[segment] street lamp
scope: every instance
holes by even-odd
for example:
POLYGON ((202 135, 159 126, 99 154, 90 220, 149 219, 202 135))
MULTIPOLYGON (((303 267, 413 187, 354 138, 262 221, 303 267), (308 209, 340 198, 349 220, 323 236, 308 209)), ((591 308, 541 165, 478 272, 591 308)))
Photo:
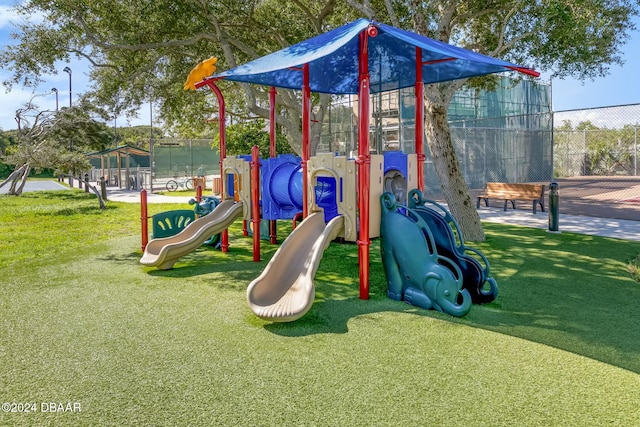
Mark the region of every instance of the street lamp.
MULTIPOLYGON (((71 109, 72 105, 72 71, 67 65, 63 70, 63 72, 65 72, 69 74, 69 106, 71 109)), ((73 144, 72 143, 72 138, 70 138, 69 141, 69 151, 72 151, 73 144)))
POLYGON ((58 95, 58 90, 59 89, 55 88, 50 89, 55 93, 56 99, 56 112, 60 111, 59 110, 58 95))
POLYGON ((73 106, 72 105, 72 71, 67 65, 63 70, 63 72, 65 72, 69 74, 69 107, 73 106))

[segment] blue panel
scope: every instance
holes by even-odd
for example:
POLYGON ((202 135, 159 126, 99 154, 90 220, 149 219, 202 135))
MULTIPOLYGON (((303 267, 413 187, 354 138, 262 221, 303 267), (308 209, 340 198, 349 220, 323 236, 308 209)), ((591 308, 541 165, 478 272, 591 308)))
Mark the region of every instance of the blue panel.
POLYGON ((262 185, 261 189, 262 201, 262 215, 264 219, 272 220, 285 219, 291 219, 302 210, 302 200, 303 190, 302 185, 301 162, 301 158, 291 155, 280 155, 275 158, 264 159, 262 162, 262 185))
POLYGON ((233 197, 235 193, 234 184, 234 174, 227 174, 227 178, 226 187, 229 197, 233 197))
POLYGON ((407 154, 399 151, 389 151, 384 153, 384 174, 385 174, 392 170, 396 170, 402 174, 405 178, 408 176, 407 163, 407 154))
POLYGON ((325 222, 329 222, 333 218, 338 215, 338 209, 336 197, 336 180, 332 177, 317 177, 317 184, 315 188, 316 204, 324 210, 324 216, 325 222))

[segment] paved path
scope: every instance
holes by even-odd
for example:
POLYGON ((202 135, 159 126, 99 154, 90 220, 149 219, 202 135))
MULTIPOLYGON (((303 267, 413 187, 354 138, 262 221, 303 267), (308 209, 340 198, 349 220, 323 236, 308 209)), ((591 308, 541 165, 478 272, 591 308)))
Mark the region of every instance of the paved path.
MULTIPOLYGON (((32 181, 29 180, 25 183, 25 187, 23 188, 23 192, 41 191, 62 190, 68 190, 69 187, 52 180, 51 181, 43 180, 32 181)), ((7 184, 0 189, 0 194, 7 194, 11 185, 7 184)))
MULTIPOLYGON (((107 188, 107 200, 134 203, 140 203, 140 192, 136 191, 117 189, 113 189, 107 188)), ((188 204, 189 200, 195 199, 195 190, 193 196, 168 196, 160 194, 147 192, 147 203, 165 203, 188 204)))
MULTIPOLYGON (((631 240, 640 241, 640 221, 628 220, 577 215, 570 215, 561 213, 558 218, 559 232, 570 232, 631 240)), ((505 212, 500 208, 486 208, 482 207, 478 210, 482 221, 515 225, 544 229, 549 229, 548 212, 539 212, 535 215, 529 210, 509 210, 505 212)))

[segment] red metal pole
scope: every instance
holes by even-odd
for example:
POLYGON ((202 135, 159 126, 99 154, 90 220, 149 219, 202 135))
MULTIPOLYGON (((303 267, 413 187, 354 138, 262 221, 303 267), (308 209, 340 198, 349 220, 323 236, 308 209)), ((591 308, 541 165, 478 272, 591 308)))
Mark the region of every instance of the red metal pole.
POLYGON ((141 246, 143 252, 148 244, 148 220, 147 197, 147 192, 144 188, 140 191, 141 211, 141 246))
POLYGON ((202 186, 200 185, 199 184, 196 188, 196 200, 199 204, 202 200, 202 186))
POLYGON ((370 79, 368 65, 368 44, 369 28, 359 34, 359 78, 358 101, 359 120, 358 137, 358 199, 360 230, 357 243, 358 247, 360 274, 360 299, 369 299, 369 255, 370 243, 369 232, 370 166, 369 137, 369 117, 370 79))
POLYGON ((260 199, 259 183, 260 177, 259 147, 255 145, 252 147, 251 160, 251 191, 252 201, 251 199, 252 208, 251 220, 253 227, 253 258, 254 262, 260 262, 260 209, 259 205, 260 199))
POLYGON ((307 164, 310 157, 310 97, 309 72, 309 68, 308 64, 303 64, 303 80, 302 93, 303 97, 302 106, 302 156, 301 166, 302 164, 303 210, 303 216, 305 219, 308 215, 308 187, 307 164))
POLYGON ((424 147, 424 92, 423 71, 422 50, 420 47, 416 47, 416 72, 415 95, 416 99, 415 106, 415 150, 417 157, 417 181, 418 189, 422 192, 424 192, 424 162, 426 158, 424 147))
MULTIPOLYGON (((218 103, 219 112, 218 113, 220 149, 220 158, 219 162, 221 181, 221 194, 224 200, 225 194, 225 185, 223 161, 226 157, 226 136, 225 125, 226 121, 225 110, 225 102, 222 93, 214 81, 207 81, 206 83, 216 96, 218 103)), ((228 252, 229 244, 228 229, 225 229, 221 234, 221 248, 222 252, 228 252)))
POLYGON ((269 121, 270 125, 270 157, 276 157, 276 120, 275 116, 276 108, 276 95, 277 93, 276 88, 272 86, 269 91, 270 111, 269 121))
MULTIPOLYGON (((269 91, 270 109, 270 117, 269 121, 270 125, 270 157, 276 157, 276 113, 276 96, 277 92, 275 87, 272 86, 269 91)), ((275 220, 270 220, 269 225, 270 243, 275 244, 277 241, 277 229, 275 220)))

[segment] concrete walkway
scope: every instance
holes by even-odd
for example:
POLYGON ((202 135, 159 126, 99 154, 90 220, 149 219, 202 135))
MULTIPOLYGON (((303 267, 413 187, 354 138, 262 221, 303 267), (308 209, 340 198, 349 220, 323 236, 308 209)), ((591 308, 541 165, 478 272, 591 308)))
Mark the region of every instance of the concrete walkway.
MULTIPOLYGON (((559 232, 569 232, 630 240, 640 241, 640 221, 604 218, 563 214, 560 214, 558 220, 559 232)), ((505 212, 500 208, 489 208, 481 207, 478 211, 482 221, 545 229, 549 228, 548 212, 539 212, 534 215, 530 210, 514 210, 510 209, 505 212)))
MULTIPOLYGON (((53 180, 41 180, 33 181, 27 180, 23 189, 23 192, 44 191, 63 190, 67 190, 70 188, 67 186, 59 183, 53 180)), ((10 184, 7 184, 0 189, 0 194, 7 194, 10 188, 10 184)))
MULTIPOLYGON (((107 188, 107 197, 109 201, 116 201, 132 203, 140 203, 140 191, 107 188)), ((147 192, 147 203, 165 203, 188 204, 189 200, 195 199, 195 190, 192 196, 168 196, 155 193, 147 192)), ((207 193, 202 196, 208 195, 207 193)))

